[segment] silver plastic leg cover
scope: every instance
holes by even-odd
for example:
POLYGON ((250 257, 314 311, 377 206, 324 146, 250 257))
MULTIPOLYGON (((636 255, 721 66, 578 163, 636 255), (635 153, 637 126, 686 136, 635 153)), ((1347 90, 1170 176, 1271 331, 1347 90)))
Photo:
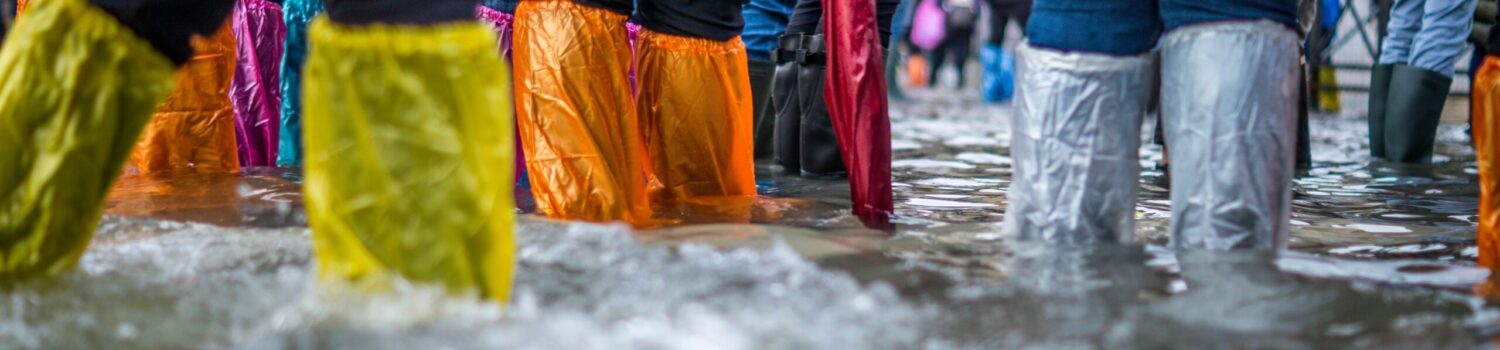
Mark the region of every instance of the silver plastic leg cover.
POLYGON ((1203 24, 1180 28, 1168 34, 1162 41, 1162 107, 1171 160, 1171 230, 1176 247, 1220 250, 1237 249, 1282 249, 1289 234, 1289 214, 1297 132, 1298 36, 1290 28, 1268 21, 1203 24))
POLYGON ((1020 237, 1069 244, 1127 241, 1133 238, 1135 204, 1138 192, 1140 127, 1148 96, 1152 90, 1154 55, 1120 56, 1061 52, 1023 44, 1018 50, 1016 109, 1012 122, 1011 156, 1013 160, 1013 181, 1009 190, 1005 231, 1020 237))

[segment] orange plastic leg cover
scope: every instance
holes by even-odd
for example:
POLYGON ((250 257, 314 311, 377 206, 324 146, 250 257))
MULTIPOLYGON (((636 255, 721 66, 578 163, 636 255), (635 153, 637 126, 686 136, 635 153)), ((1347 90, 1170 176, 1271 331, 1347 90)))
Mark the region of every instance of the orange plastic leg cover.
POLYGON ((131 156, 126 173, 152 174, 172 172, 209 173, 231 173, 239 170, 233 111, 229 94, 230 86, 235 70, 236 42, 227 20, 224 28, 211 38, 196 37, 191 41, 196 54, 178 73, 175 90, 159 107, 131 156))
POLYGON ((624 24, 625 15, 575 4, 567 0, 523 1, 517 9, 513 46, 516 112, 537 209, 554 218, 642 223, 650 220, 651 215, 645 194, 644 163, 637 119, 628 81, 631 53, 624 24))
POLYGON ((670 201, 694 197, 755 195, 752 124, 753 110, 745 47, 739 38, 723 41, 675 36, 641 29, 637 66, 639 83, 638 108, 651 171, 648 188, 653 200, 670 201))
POLYGON ((1500 94, 1500 58, 1490 56, 1485 58, 1472 86, 1472 137, 1475 144, 1481 189, 1477 235, 1479 247, 1479 263, 1490 268, 1500 268, 1500 241, 1500 208, 1500 158, 1500 124, 1500 94))

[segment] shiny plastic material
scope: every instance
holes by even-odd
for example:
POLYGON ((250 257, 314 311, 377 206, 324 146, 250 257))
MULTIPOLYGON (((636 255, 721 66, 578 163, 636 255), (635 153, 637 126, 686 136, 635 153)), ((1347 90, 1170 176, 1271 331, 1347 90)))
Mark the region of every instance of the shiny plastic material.
POLYGON ((455 293, 476 292, 499 303, 506 303, 515 263, 513 183, 511 177, 512 141, 508 74, 495 48, 494 32, 477 22, 434 26, 341 26, 321 17, 312 24, 306 74, 305 133, 307 150, 304 191, 321 278, 349 278, 363 283, 384 281, 392 272, 412 281, 442 284, 455 293))
POLYGON ((1472 135, 1475 146, 1480 180, 1480 196, 1477 234, 1479 250, 1478 257, 1479 264, 1493 269, 1500 268, 1500 141, 1500 110, 1500 57, 1486 56, 1474 80, 1472 91, 1472 135))
POLYGON ((232 173, 240 170, 236 140, 234 111, 229 95, 230 85, 236 69, 236 42, 229 22, 225 22, 223 28, 212 37, 194 37, 191 42, 196 54, 179 71, 176 82, 176 90, 160 105, 132 154, 127 174, 192 173, 232 173))
POLYGON ((866 225, 883 229, 889 227, 889 219, 893 211, 893 198, 891 181, 891 138, 888 112, 886 82, 883 76, 883 50, 881 45, 874 1, 833 1, 824 5, 824 21, 828 51, 826 81, 824 87, 827 108, 832 119, 849 176, 854 214, 862 219, 866 225))
POLYGON ((1123 56, 1083 53, 1067 53, 1023 44, 1018 47, 1016 111, 1012 118, 1011 155, 1013 159, 1013 181, 1009 189, 1005 231, 1026 238, 1068 244, 1130 241, 1134 236, 1134 205, 1138 194, 1140 125, 1154 81, 1154 54, 1123 56))
POLYGON ((1272 21, 1251 22, 1225 22, 1182 27, 1168 34, 1161 43, 1162 90, 1161 111, 1165 121, 1167 143, 1170 147, 1171 195, 1173 245, 1184 248, 1229 249, 1282 249, 1287 244, 1297 128, 1299 50, 1297 33, 1272 21))
POLYGON ((1013 97, 1015 88, 1015 63, 1014 56, 1006 49, 996 45, 985 45, 980 50, 980 60, 983 70, 981 85, 981 96, 987 102, 1001 103, 1009 101, 1013 97))
POLYGON ((169 60, 109 15, 81 0, 48 0, 31 8, 27 20, 17 23, 0 52, 0 81, 6 82, 0 89, 0 151, 0 217, 0 280, 38 276, 55 276, 71 269, 87 247, 99 219, 106 195, 119 173, 135 141, 157 105, 170 91, 175 68, 169 60))
MULTIPOLYGON (((500 54, 507 63, 506 67, 508 75, 512 58, 514 19, 513 14, 507 13, 482 5, 476 5, 476 17, 493 28, 497 35, 500 54)), ((520 188, 529 188, 528 175, 526 171, 524 150, 517 144, 515 148, 515 158, 514 167, 516 184, 520 188)), ((516 141, 520 139, 519 127, 514 132, 516 141)), ((511 113, 514 114, 514 108, 511 113)))
POLYGON ((534 196, 538 209, 551 217, 592 221, 623 221, 642 224, 652 216, 645 192, 645 164, 637 117, 627 76, 631 63, 631 51, 623 24, 627 16, 603 9, 578 5, 569 1, 523 1, 517 9, 514 48, 517 114, 534 196))
POLYGON ((651 168, 648 189, 653 200, 668 202, 702 196, 739 196, 756 195, 753 152, 753 102, 749 84, 747 51, 739 38, 724 41, 676 36, 643 29, 640 34, 637 60, 640 85, 637 102, 643 138, 651 168))
POLYGON ((302 111, 302 73, 307 54, 307 30, 312 19, 323 12, 323 0, 284 0, 283 5, 285 18, 284 23, 287 28, 283 60, 281 66, 281 87, 282 99, 280 122, 278 134, 279 142, 276 162, 278 166, 289 167, 302 165, 303 156, 302 111))
POLYGON ((238 47, 237 69, 231 86, 230 95, 235 114, 240 166, 275 166, 278 143, 281 98, 279 65, 282 58, 286 28, 282 21, 282 11, 278 4, 269 0, 241 0, 236 3, 232 24, 238 47))

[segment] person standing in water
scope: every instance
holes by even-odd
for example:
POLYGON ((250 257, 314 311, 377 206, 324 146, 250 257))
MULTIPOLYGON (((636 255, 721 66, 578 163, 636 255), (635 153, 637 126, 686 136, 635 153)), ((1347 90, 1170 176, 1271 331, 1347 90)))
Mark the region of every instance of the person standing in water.
POLYGON ((1372 71, 1369 113, 1370 146, 1372 158, 1392 162, 1423 164, 1431 162, 1435 137, 1456 67, 1472 28, 1472 18, 1478 0, 1395 0, 1390 12, 1390 16, 1377 64, 1372 71))
POLYGON ((1296 29, 1297 0, 1172 0, 1150 1, 1058 0, 1035 2, 1026 30, 1028 41, 1018 49, 1017 111, 1012 118, 1011 151, 1014 175, 1004 229, 1019 236, 1068 244, 1132 240, 1139 176, 1139 128, 1155 78, 1160 75, 1161 104, 1171 156, 1171 228, 1173 245, 1180 248, 1278 250, 1287 244, 1296 134, 1299 41, 1296 29))
MULTIPOLYGON (((230 0, 97 1, 75 0, 46 0, 30 5, 0 51, 0 109, 0 139, 0 203, 0 280, 57 276, 75 266, 90 241, 101 216, 105 197, 158 106, 173 89, 175 76, 194 56, 193 38, 220 32, 234 3, 230 0)), ((233 134, 223 135, 232 144, 233 134)))

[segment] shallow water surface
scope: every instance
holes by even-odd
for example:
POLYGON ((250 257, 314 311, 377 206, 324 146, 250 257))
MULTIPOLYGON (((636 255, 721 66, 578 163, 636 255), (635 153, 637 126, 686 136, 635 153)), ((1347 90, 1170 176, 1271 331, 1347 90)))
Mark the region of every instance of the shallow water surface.
MULTIPOLYGON (((912 93, 921 103, 896 103, 893 112, 897 212, 894 232, 869 230, 848 213, 847 186, 836 179, 806 179, 781 175, 769 164, 759 167, 761 197, 694 201, 659 210, 659 217, 677 224, 648 230, 555 221, 527 215, 519 223, 520 260, 515 293, 507 308, 418 285, 399 284, 386 293, 362 293, 351 286, 317 282, 296 169, 248 169, 238 176, 175 176, 123 179, 110 197, 105 220, 78 269, 54 281, 28 282, 0 293, 0 347, 37 348, 490 348, 727 349, 1060 347, 1067 348, 1259 347, 1286 348, 1355 347, 1452 348, 1490 347, 1497 313, 1468 291, 1489 273, 1474 266, 1473 230, 1477 191, 1473 157, 1461 125, 1444 125, 1436 167, 1366 164, 1362 120, 1323 115, 1313 121, 1314 167, 1298 175, 1292 249, 1278 257, 1257 253, 1174 252, 1167 249, 1166 221, 1170 214, 1159 146, 1144 146, 1136 244, 1067 248, 1014 240, 999 234, 1009 180, 1008 107, 976 105, 973 96, 912 93)), ((521 210, 533 211, 523 195, 521 210)))

